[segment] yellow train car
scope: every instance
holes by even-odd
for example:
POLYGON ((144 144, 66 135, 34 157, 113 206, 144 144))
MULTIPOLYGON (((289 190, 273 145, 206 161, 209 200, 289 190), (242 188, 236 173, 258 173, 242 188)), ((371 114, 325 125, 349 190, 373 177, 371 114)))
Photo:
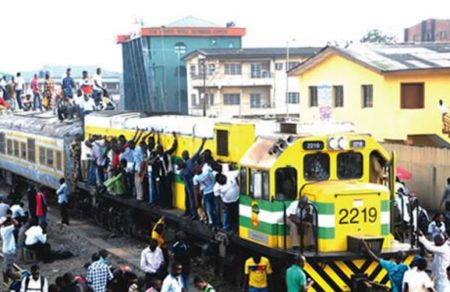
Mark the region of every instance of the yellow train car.
MULTIPOLYGON (((119 114, 111 112, 104 112, 91 114, 86 118, 85 129, 85 134, 87 138, 93 135, 98 135, 110 137, 117 137, 123 134, 127 139, 131 139, 136 132, 136 128, 145 129, 148 133, 152 129, 158 133, 159 142, 165 149, 169 149, 172 145, 174 140, 172 132, 177 133, 178 146, 172 157, 174 163, 181 158, 182 151, 186 150, 192 155, 200 146, 203 138, 207 138, 204 148, 211 150, 215 158, 223 163, 236 164, 244 154, 247 149, 253 144, 255 137, 255 124, 246 122, 229 122, 216 119, 182 116, 158 116, 146 117, 138 113, 123 113, 119 114)), ((184 184, 175 170, 174 199, 173 206, 184 211, 185 205, 185 199, 184 184)))

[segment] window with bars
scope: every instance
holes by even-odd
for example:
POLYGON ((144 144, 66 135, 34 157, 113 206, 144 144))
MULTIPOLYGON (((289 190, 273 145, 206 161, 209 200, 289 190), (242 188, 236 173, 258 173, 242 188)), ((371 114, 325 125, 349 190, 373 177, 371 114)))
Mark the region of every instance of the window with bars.
POLYGON ((258 93, 254 93, 250 94, 250 107, 253 108, 260 108, 261 106, 261 95, 258 93))
POLYGON ((35 157, 35 139, 33 139, 29 138, 28 140, 27 138, 27 143, 28 157, 28 161, 32 163, 35 163, 36 158, 35 157))
POLYGON ((235 63, 228 63, 230 64, 225 64, 225 75, 241 75, 242 73, 242 68, 241 64, 235 63))
POLYGON ((46 151, 45 147, 40 146, 39 149, 39 164, 41 165, 45 165, 46 163, 46 151))
POLYGON ((291 104, 299 104, 299 92, 288 92, 288 103, 291 104))
POLYGON ((21 155, 20 153, 22 159, 26 160, 27 156, 26 158, 27 152, 27 147, 25 142, 21 142, 20 145, 20 151, 21 155))
POLYGON ((46 151, 47 157, 45 158, 47 158, 46 162, 47 166, 52 167, 53 167, 54 160, 53 153, 53 149, 47 148, 46 151))
POLYGON ((6 147, 4 146, 6 146, 5 143, 5 133, 0 133, 0 153, 5 154, 6 147))
POLYGON ((224 94, 223 97, 224 98, 223 101, 224 105, 239 105, 240 103, 240 94, 224 94))
POLYGON ((58 170, 62 170, 62 152, 60 151, 56 151, 56 169, 58 170))

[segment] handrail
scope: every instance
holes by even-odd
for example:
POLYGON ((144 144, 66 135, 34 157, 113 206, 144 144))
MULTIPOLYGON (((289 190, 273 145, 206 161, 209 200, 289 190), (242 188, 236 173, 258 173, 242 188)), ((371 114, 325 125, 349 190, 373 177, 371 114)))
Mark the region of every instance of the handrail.
POLYGON ((318 211, 317 207, 313 204, 308 202, 304 207, 299 206, 300 212, 300 231, 301 229, 300 236, 300 249, 302 254, 304 251, 304 233, 302 229, 303 225, 303 212, 306 206, 310 206, 313 208, 314 216, 314 223, 312 227, 313 229, 313 233, 315 244, 315 250, 316 256, 318 253, 318 211))

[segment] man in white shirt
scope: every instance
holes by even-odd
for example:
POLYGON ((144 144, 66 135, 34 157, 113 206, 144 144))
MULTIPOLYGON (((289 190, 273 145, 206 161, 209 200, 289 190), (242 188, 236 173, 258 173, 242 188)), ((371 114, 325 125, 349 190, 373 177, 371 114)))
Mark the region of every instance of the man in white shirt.
POLYGON ((25 232, 25 246, 30 249, 36 251, 37 256, 39 260, 46 262, 51 262, 51 247, 47 240, 47 235, 39 224, 35 221, 31 227, 25 232))
POLYGON ((25 221, 26 217, 25 212, 23 208, 25 203, 21 202, 20 203, 12 205, 10 209, 12 213, 12 217, 20 222, 23 221, 21 222, 25 221))
POLYGON ((182 292, 183 288, 181 279, 182 265, 176 262, 173 262, 171 266, 171 272, 164 280, 162 285, 161 292, 182 292))
POLYGON ((7 279, 10 270, 11 270, 14 263, 14 259, 16 251, 16 245, 14 235, 14 229, 18 222, 12 218, 12 211, 8 210, 6 217, 2 217, 0 222, 1 222, 0 232, 3 243, 2 246, 2 251, 4 255, 3 265, 3 279, 7 279))
POLYGON ((15 85, 16 97, 19 108, 21 110, 23 109, 21 97, 22 97, 22 94, 25 90, 25 82, 19 71, 16 75, 15 81, 15 85))
POLYGON ((84 120, 84 117, 91 112, 94 111, 96 106, 94 100, 90 97, 88 95, 84 95, 84 98, 81 104, 81 112, 83 120, 84 120))
POLYGON ((93 84, 94 82, 93 91, 93 96, 95 101, 101 100, 101 96, 102 96, 105 89, 102 84, 101 68, 97 68, 96 73, 93 77, 93 84))
POLYGON ((423 234, 419 229, 418 232, 419 236, 418 238, 420 243, 422 243, 426 249, 434 255, 432 266, 432 277, 436 279, 435 282, 435 289, 438 291, 444 291, 448 285, 447 274, 446 270, 450 263, 450 247, 447 243, 443 235, 439 234, 434 237, 434 244, 427 240, 423 234))
POLYGON ((7 212, 10 208, 10 206, 2 199, 0 199, 0 218, 2 217, 6 217, 7 212))
POLYGON ((224 223, 223 228, 227 231, 236 231, 238 226, 238 217, 239 195, 239 188, 237 182, 238 171, 231 171, 225 174, 217 174, 215 178, 216 178, 216 183, 214 187, 214 193, 217 198, 219 202, 221 202, 224 214, 224 223))
POLYGON ((403 291, 408 292, 419 292, 434 291, 433 287, 433 283, 430 278, 426 272, 427 265, 427 261, 421 257, 416 256, 413 261, 411 265, 411 269, 405 272, 403 280, 403 291))
POLYGON ((313 229, 314 219, 315 216, 313 206, 308 202, 308 198, 306 196, 302 196, 299 200, 294 200, 289 206, 286 210, 287 222, 290 227, 291 239, 291 244, 293 249, 298 249, 300 245, 299 240, 299 227, 301 232, 303 232, 304 236, 303 240, 307 248, 311 248, 315 245, 313 229))
POLYGON ((145 274, 147 286, 149 287, 152 283, 155 278, 159 278, 158 275, 158 271, 164 264, 164 259, 162 251, 158 246, 156 239, 151 239, 148 247, 143 250, 141 254, 141 259, 140 263, 141 269, 145 274))
POLYGON ((32 265, 30 269, 31 273, 32 274, 28 276, 24 278, 23 278, 20 292, 28 292, 37 291, 48 292, 48 282, 46 278, 41 275, 40 274, 38 265, 32 265))

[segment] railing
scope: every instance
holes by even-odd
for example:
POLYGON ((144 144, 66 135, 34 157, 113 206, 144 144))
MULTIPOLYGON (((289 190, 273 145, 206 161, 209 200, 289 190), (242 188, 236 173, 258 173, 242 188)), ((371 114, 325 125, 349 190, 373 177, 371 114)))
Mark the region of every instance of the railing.
MULTIPOLYGON (((227 74, 223 72, 217 72, 207 73, 205 77, 207 80, 211 78, 214 78, 215 80, 220 79, 226 79, 243 78, 258 79, 271 78, 275 75, 271 72, 267 71, 264 71, 260 72, 255 72, 235 74, 227 74)), ((196 80, 202 80, 204 77, 202 73, 195 73, 191 72, 190 75, 191 79, 196 80)))
POLYGON ((304 240, 303 219, 303 212, 305 208, 309 206, 313 208, 314 220, 314 224, 312 224, 311 228, 313 229, 312 232, 314 239, 315 245, 314 243, 315 253, 318 254, 318 211, 316 206, 315 205, 308 202, 304 205, 306 206, 299 206, 300 208, 300 229, 299 227, 300 233, 300 250, 302 254, 304 251, 304 240))

